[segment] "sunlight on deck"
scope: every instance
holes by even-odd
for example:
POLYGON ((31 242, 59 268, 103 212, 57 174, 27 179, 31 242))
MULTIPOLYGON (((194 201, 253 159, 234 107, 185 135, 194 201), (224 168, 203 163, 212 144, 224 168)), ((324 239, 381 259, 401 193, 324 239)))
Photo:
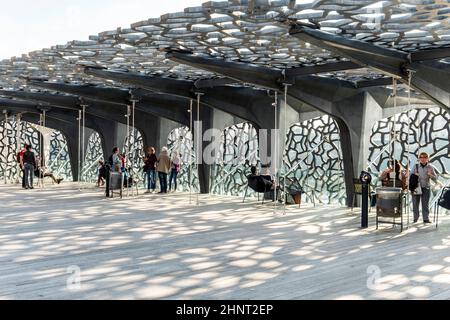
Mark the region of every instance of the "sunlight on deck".
POLYGON ((270 204, 263 205, 251 200, 243 204, 241 198, 200 195, 200 206, 189 205, 189 194, 149 195, 121 199, 105 199, 98 189, 78 190, 73 184, 67 183, 43 190, 25 191, 15 187, 0 186, 0 299, 421 299, 450 299, 450 218, 443 213, 440 228, 418 223, 401 233, 398 228, 383 226, 378 232, 374 227, 374 216, 370 217, 370 229, 360 230, 358 212, 334 206, 289 206, 285 215, 270 204), (79 267, 81 284, 76 289, 67 285, 72 275, 68 268, 79 267))

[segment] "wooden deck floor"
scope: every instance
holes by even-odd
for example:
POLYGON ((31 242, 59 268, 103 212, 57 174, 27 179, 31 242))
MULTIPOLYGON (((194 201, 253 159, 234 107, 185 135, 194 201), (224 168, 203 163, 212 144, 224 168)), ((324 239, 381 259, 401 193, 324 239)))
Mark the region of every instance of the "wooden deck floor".
POLYGON ((70 183, 41 190, 23 191, 15 187, 0 186, 0 299, 7 299, 413 299, 417 298, 450 299, 450 218, 444 215, 439 229, 419 223, 402 233, 388 226, 376 232, 372 216, 369 229, 359 230, 359 213, 335 206, 306 206, 300 209, 291 206, 284 216, 281 210, 274 212, 272 205, 261 205, 253 201, 243 204, 237 197, 200 196, 200 206, 190 205, 187 194, 159 195, 146 195, 135 198, 106 200, 98 191, 88 190, 79 193, 70 183), (71 266, 77 266, 81 272, 81 286, 77 288, 67 287, 71 266))

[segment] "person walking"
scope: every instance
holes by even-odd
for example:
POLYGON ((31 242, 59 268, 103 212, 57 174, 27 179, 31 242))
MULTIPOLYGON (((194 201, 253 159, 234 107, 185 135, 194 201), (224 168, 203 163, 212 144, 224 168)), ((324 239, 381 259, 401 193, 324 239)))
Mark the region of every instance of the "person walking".
POLYGON ((414 218, 414 223, 418 221, 419 217, 419 207, 421 201, 422 203, 422 214, 424 223, 432 223, 429 219, 429 202, 431 193, 430 186, 431 188, 430 179, 437 183, 437 175, 435 169, 429 162, 429 155, 425 152, 421 152, 419 156, 419 162, 414 166, 411 174, 417 175, 419 184, 415 191, 412 192, 412 198, 414 218))
POLYGON ((169 192, 171 192, 172 186, 172 180, 174 184, 174 190, 172 191, 176 192, 177 188, 177 176, 180 170, 181 164, 181 158, 180 160, 181 155, 180 155, 176 152, 175 151, 172 155, 171 162, 171 167, 169 179, 169 192))
POLYGON ((25 185, 25 189, 34 189, 33 184, 34 169, 36 166, 36 161, 34 153, 31 150, 31 146, 27 144, 26 149, 26 150, 23 155, 21 161, 21 165, 24 169, 25 185))
POLYGON ((156 151, 154 147, 149 147, 145 156, 144 161, 145 165, 144 166, 144 171, 146 172, 147 182, 147 193, 152 193, 155 191, 156 187, 156 164, 157 162, 156 151))
POLYGON ((167 193, 167 177, 170 170, 170 160, 167 147, 163 147, 159 157, 157 165, 156 170, 158 173, 160 184, 160 192, 158 193, 167 193))

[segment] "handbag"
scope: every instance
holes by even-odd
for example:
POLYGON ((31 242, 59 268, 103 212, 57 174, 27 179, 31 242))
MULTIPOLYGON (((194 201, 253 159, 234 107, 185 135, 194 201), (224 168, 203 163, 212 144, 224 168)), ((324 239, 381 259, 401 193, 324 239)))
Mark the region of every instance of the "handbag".
POLYGON ((422 195, 422 189, 420 183, 418 183, 418 186, 417 186, 415 190, 414 188, 413 195, 422 195))
POLYGON ((440 197, 438 201, 438 205, 446 209, 450 210, 450 189, 449 187, 445 187, 447 188, 444 188, 440 197))
MULTIPOLYGON (((410 176, 409 180, 409 184, 408 185, 411 192, 415 193, 417 188, 420 187, 419 184, 419 177, 416 173, 412 173, 410 176)), ((416 165, 416 170, 418 170, 418 165, 416 165)))

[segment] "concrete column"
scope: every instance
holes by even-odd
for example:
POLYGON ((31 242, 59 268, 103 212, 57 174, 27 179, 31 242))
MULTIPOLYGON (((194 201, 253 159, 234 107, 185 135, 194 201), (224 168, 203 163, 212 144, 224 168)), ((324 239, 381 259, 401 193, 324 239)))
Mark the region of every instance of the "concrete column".
POLYGON ((182 126, 182 125, 176 122, 163 118, 162 119, 161 117, 159 138, 158 145, 153 146, 157 149, 158 154, 160 152, 162 147, 167 145, 168 137, 171 131, 182 126))
POLYGON ((353 179, 359 176, 360 172, 366 169, 369 152, 369 147, 371 131, 374 124, 383 117, 383 112, 382 108, 370 93, 366 92, 362 92, 354 96, 340 101, 333 104, 334 114, 340 114, 335 119, 339 126, 341 139, 341 146, 344 164, 344 172, 347 194, 347 205, 351 206, 354 191, 353 184, 353 179))

